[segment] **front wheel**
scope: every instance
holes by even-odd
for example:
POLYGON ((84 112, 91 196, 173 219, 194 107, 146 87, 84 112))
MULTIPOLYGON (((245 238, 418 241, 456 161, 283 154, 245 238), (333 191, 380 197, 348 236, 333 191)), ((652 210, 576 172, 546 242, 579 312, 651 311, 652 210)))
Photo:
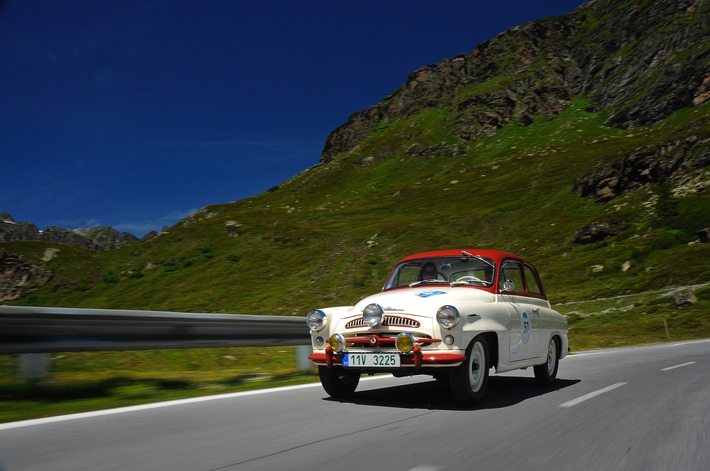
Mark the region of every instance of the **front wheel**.
POLYGON ((466 360, 451 372, 450 381, 452 394, 456 402, 466 405, 473 405, 483 399, 487 386, 489 375, 488 344, 484 336, 476 336, 466 350, 466 360))
POLYGON ((333 398, 338 398, 350 396, 354 392, 358 385, 360 377, 360 373, 356 371, 346 369, 340 366, 326 367, 328 366, 318 366, 318 372, 321 383, 325 391, 333 398))
POLYGON ((551 338, 548 346, 546 362, 541 365, 534 366, 534 374, 538 384, 545 386, 552 384, 556 378, 559 364, 558 345, 555 338, 551 338))

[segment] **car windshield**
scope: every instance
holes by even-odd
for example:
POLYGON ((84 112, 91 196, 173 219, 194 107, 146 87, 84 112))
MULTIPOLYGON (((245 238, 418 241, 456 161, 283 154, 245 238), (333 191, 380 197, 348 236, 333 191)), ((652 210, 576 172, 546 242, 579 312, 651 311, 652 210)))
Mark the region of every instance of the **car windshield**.
POLYGON ((393 271, 385 286, 385 289, 430 284, 443 283, 457 285, 468 285, 482 287, 489 287, 493 285, 495 269, 495 263, 490 259, 474 255, 472 256, 448 257, 437 257, 412 260, 400 263, 393 271))

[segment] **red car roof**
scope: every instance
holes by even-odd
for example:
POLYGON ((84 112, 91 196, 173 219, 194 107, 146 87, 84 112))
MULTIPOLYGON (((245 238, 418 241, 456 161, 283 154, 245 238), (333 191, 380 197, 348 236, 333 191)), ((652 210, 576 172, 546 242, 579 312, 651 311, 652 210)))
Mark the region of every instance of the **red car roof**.
POLYGON ((525 260, 523 258, 513 253, 503 251, 488 249, 477 249, 466 248, 462 249, 454 249, 442 250, 418 253, 410 255, 400 260, 400 262, 417 259, 435 257, 444 257, 449 256, 458 257, 462 256, 463 251, 467 252, 473 255, 478 255, 489 258, 498 264, 503 258, 513 258, 521 260, 525 260))

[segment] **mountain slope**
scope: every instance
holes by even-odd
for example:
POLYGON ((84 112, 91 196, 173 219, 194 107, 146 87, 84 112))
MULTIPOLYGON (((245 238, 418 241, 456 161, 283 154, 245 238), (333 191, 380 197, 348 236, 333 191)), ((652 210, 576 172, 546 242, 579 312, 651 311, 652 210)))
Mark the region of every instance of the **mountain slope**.
POLYGON ((456 117, 448 131, 448 136, 468 141, 492 134, 511 121, 524 126, 531 123, 533 116, 556 117, 563 111, 574 97, 583 96, 591 100, 593 107, 608 112, 607 124, 625 129, 656 123, 677 109, 702 104, 710 99, 710 1, 595 0, 568 15, 532 22, 512 29, 478 46, 470 53, 422 68, 411 74, 406 83, 380 103, 354 115, 329 136, 321 157, 325 161, 354 148, 382 122, 393 122, 413 116, 425 109, 447 107, 456 117))
POLYGON ((108 252, 90 254, 56 245, 57 256, 43 263, 47 244, 20 242, 0 243, 0 249, 18 254, 52 272, 52 280, 13 303, 108 308, 275 314, 300 314, 316 306, 349 304, 380 288, 392 264, 410 252, 453 247, 491 247, 520 253, 538 266, 553 303, 625 294, 710 280, 710 244, 697 244, 697 231, 710 227, 710 201, 707 197, 710 127, 708 95, 708 1, 595 1, 566 16, 530 23, 502 34, 467 54, 418 70, 401 87, 378 104, 354 115, 328 137, 320 163, 268 192, 241 201, 204 208, 155 239, 108 252))

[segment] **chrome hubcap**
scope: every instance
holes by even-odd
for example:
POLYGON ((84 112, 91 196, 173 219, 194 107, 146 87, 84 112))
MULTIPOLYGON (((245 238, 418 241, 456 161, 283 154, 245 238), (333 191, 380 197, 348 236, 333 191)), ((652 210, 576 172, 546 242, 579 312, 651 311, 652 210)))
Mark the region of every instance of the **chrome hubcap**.
POLYGON ((556 356, 556 344, 554 340, 551 340, 548 349, 548 354, 547 363, 548 373, 552 374, 554 369, 555 362, 556 356))
POLYGON ((470 381, 473 391, 478 392, 482 385, 484 376, 485 354, 482 345, 478 342, 474 344, 471 354, 471 358, 470 381))

